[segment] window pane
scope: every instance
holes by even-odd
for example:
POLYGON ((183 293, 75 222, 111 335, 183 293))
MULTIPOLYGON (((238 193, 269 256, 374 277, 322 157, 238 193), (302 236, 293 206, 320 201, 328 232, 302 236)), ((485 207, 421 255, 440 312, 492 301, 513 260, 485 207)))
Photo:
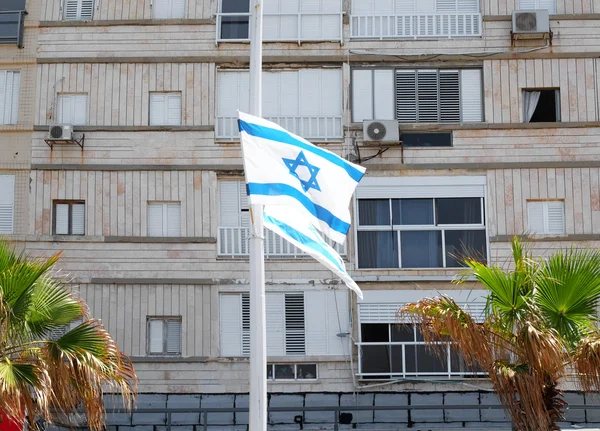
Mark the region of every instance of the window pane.
POLYGON ((365 345, 361 346, 362 356, 362 373, 389 373, 391 369, 390 362, 390 347, 383 345, 376 345, 374 346, 365 345))
POLYGON ((273 366, 272 364, 268 364, 267 367, 267 379, 269 380, 273 379, 273 366))
POLYGON ((15 43, 17 40, 19 29, 18 25, 20 13, 16 13, 12 14, 0 14, 0 43, 15 43))
POLYGON ((437 219, 437 224, 482 224, 481 198, 442 198, 436 199, 437 219))
POLYGON ((231 13, 240 12, 245 13, 249 12, 249 0, 222 0, 222 8, 221 13, 231 13))
POLYGON ((361 342, 389 342, 389 324, 361 324, 361 342))
POLYGON ((392 201, 393 225, 434 225, 433 208, 433 199, 396 199, 392 201))
POLYGON ((357 236, 358 242, 358 259, 360 268, 398 268, 397 232, 389 231, 369 232, 363 231, 359 231, 357 236))
POLYGON ((401 247, 402 268, 435 268, 442 267, 442 253, 441 232, 437 231, 405 231, 400 233, 401 247))
POLYGON ((317 365, 315 364, 298 364, 297 367, 297 378, 300 379, 316 379, 317 377, 317 365))
POLYGON ((277 365, 277 364, 273 367, 275 367, 275 378, 278 379, 294 379, 294 365, 287 365, 289 364, 281 365, 277 365))
POLYGON ((421 375, 425 375, 429 373, 440 372, 447 372, 447 354, 442 354, 440 359, 440 356, 430 348, 424 345, 415 346, 416 362, 416 371, 421 375))
POLYGON ((221 39, 247 39, 249 34, 249 16, 222 16, 221 19, 221 39))
POLYGON ((394 324, 391 328, 392 341, 397 342, 413 342, 415 337, 414 334, 413 324, 394 324))
POLYGON ((367 200, 361 199, 358 204, 359 216, 359 226, 386 226, 390 225, 389 203, 388 199, 367 200))
POLYGON ((484 230, 461 230, 459 231, 445 231, 446 257, 446 263, 447 267, 459 267, 464 266, 463 262, 465 258, 474 258, 484 262, 487 260, 486 247, 486 235, 484 230))

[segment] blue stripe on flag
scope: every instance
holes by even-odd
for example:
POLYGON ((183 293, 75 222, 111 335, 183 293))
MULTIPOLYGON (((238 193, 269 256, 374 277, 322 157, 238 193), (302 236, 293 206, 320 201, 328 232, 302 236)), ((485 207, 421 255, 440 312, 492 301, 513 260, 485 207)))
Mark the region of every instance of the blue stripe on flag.
POLYGON ((246 122, 238 119, 239 128, 240 132, 244 131, 250 135, 281 143, 292 145, 313 153, 340 167, 345 170, 354 181, 359 182, 365 174, 340 157, 323 150, 320 148, 303 142, 293 137, 287 132, 246 122))
POLYGON ((247 191, 248 195, 287 196, 294 198, 308 210, 313 216, 329 225, 331 229, 346 235, 351 225, 345 222, 337 217, 325 208, 312 202, 308 197, 293 187, 286 184, 274 183, 265 184, 255 183, 247 183, 247 191))
POLYGON ((341 271, 345 273, 346 271, 344 267, 340 263, 324 246, 301 232, 286 224, 265 214, 264 221, 275 225, 293 239, 311 248, 320 254, 336 266, 341 271))

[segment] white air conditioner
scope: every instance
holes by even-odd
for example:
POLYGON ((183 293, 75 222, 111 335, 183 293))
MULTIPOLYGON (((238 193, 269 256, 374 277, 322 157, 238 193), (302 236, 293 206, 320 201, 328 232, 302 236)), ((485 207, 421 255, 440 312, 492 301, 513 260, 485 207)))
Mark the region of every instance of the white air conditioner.
POLYGON ((513 12, 512 19, 512 31, 513 35, 542 35, 550 33, 549 16, 549 10, 518 10, 513 12))
POLYGON ((55 124, 51 125, 49 129, 48 140, 53 141, 69 141, 73 140, 72 134, 73 132, 73 126, 69 124, 55 124))
POLYGON ((370 145, 378 145, 382 144, 393 145, 399 145, 400 143, 399 128, 398 121, 394 120, 372 120, 363 122, 363 139, 365 144, 370 145))

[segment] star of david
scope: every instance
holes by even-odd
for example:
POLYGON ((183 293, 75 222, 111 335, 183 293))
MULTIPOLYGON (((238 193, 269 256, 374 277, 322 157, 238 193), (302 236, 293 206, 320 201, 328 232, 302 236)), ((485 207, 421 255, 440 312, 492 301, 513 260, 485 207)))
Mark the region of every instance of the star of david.
POLYGON ((296 159, 291 159, 283 158, 284 163, 289 168, 290 174, 297 178, 300 182, 305 192, 312 188, 320 191, 320 187, 317 181, 316 177, 321 168, 319 168, 310 164, 307 160, 303 152, 301 150, 296 159), (310 176, 307 180, 300 178, 299 174, 297 173, 297 169, 302 166, 306 167, 310 176))

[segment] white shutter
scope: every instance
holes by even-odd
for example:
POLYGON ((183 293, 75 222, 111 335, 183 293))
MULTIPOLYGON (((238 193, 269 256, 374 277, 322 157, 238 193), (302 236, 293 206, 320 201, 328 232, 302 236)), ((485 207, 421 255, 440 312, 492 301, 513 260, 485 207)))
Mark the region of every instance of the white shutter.
POLYGON ((65 4, 64 17, 65 20, 90 20, 93 16, 94 0, 65 0, 65 4))
POLYGON ((166 119, 166 93, 150 93, 150 125, 165 125, 166 119))
POLYGON ((415 5, 415 12, 418 14, 426 14, 435 13, 435 0, 416 0, 415 5))
POLYGON ((78 13, 80 0, 65 0, 64 8, 65 6, 64 19, 67 20, 74 20, 79 19, 79 17, 78 13))
POLYGON ((352 75, 352 106, 353 122, 361 122, 365 120, 374 120, 373 111, 373 70, 353 70, 352 75))
POLYGON ((149 321, 149 353, 164 353, 164 325, 163 327, 164 322, 162 320, 154 319, 149 321))
MULTIPOLYGON (((263 116, 266 118, 279 116, 280 110, 280 102, 287 103, 293 103, 293 101, 288 102, 280 99, 281 92, 280 83, 280 73, 274 72, 263 72, 263 89, 262 93, 263 99, 263 116)), ((281 126, 285 127, 285 123, 281 126)))
POLYGON ((148 236, 154 237, 158 237, 163 236, 163 204, 159 203, 149 203, 147 212, 148 214, 148 236))
POLYGON ((351 6, 353 14, 369 14, 373 12, 373 8, 375 0, 352 0, 352 6, 351 6))
POLYGON ((545 203, 546 208, 547 230, 547 234, 553 234, 560 235, 565 233, 564 206, 564 201, 549 201, 545 203))
POLYGON ((518 9, 521 10, 531 10, 536 9, 536 3, 538 3, 537 0, 519 0, 518 9))
POLYGON ((170 17, 170 8, 171 0, 154 0, 153 6, 153 17, 156 19, 165 19, 170 17))
POLYGON ((326 355, 328 352, 328 335, 327 314, 328 306, 325 291, 305 291, 305 309, 309 310, 310 316, 305 322, 306 340, 306 355, 326 355))
POLYGON ((280 293, 266 293, 266 314, 267 336, 267 354, 270 356, 281 356, 285 355, 285 333, 284 329, 285 325, 284 310, 284 296, 280 293))
POLYGON ((280 73, 280 99, 285 102, 280 104, 280 108, 279 115, 284 116, 295 117, 299 115, 299 75, 297 71, 286 71, 280 73))
POLYGON ((402 123, 412 123, 417 122, 416 101, 417 100, 416 73, 414 70, 398 70, 396 73, 396 118, 402 123))
POLYGON ((528 222, 528 231, 533 234, 541 234, 545 233, 544 210, 544 202, 533 201, 535 202, 527 202, 528 222))
POLYGON ((77 125, 85 125, 87 122, 87 94, 63 94, 58 96, 57 103, 57 113, 56 118, 58 123, 63 123, 77 125))
POLYGON ((167 95, 167 125, 182 125, 182 97, 181 93, 172 93, 167 95))
POLYGON ((478 13, 479 11, 479 0, 458 0, 457 3, 457 12, 460 13, 478 13))
POLYGON ((87 112, 88 106, 87 99, 87 95, 74 95, 73 98, 74 101, 72 105, 74 110, 73 113, 73 120, 70 122, 75 125, 83 125, 87 124, 87 112))
POLYGON ((321 93, 319 98, 321 107, 319 115, 324 116, 342 116, 342 86, 341 82, 342 78, 341 73, 341 69, 324 69, 319 71, 318 78, 321 89, 321 93))
POLYGON ((302 116, 315 116, 320 114, 320 108, 321 94, 319 70, 304 69, 299 71, 300 102, 299 113, 302 116))
POLYGON ((461 115, 460 108, 459 71, 445 70, 441 70, 439 74, 439 96, 440 122, 445 123, 456 123, 460 122, 461 115))
POLYGON ((442 14, 447 13, 455 13, 457 9, 457 0, 436 0, 436 13, 442 14))
POLYGON ((72 226, 71 233, 73 235, 85 235, 85 204, 80 203, 78 204, 72 204, 71 213, 71 228, 72 226))
POLYGON ((19 105, 20 93, 20 78, 21 80, 20 72, 11 72, 13 77, 12 93, 10 97, 10 116, 8 124, 17 124, 18 122, 19 105))
POLYGON ((72 101, 71 97, 67 95, 60 95, 57 97, 56 118, 57 123, 70 123, 66 120, 71 120, 71 115, 72 109, 71 105, 72 101))
POLYGON ((4 71, 0 71, 0 124, 17 124, 18 120, 19 101, 20 91, 20 72, 4 71))
POLYGON ((461 122, 479 122, 483 121, 483 111, 481 70, 476 69, 460 70, 460 88, 461 122))
POLYGON ((65 204, 56 204, 55 209, 55 234, 60 235, 69 235, 69 204, 63 203, 65 204))
POLYGON ((231 356, 242 356, 242 300, 241 302, 242 295, 232 294, 222 294, 220 297, 220 355, 224 357, 231 356))
POLYGON ((288 293, 284 295, 285 301, 285 355, 304 355, 306 351, 305 334, 305 318, 304 293, 288 293))
POLYGON ((220 212, 219 225, 225 227, 236 227, 240 226, 240 213, 241 211, 239 197, 239 181, 219 181, 219 198, 220 212))
POLYGON ((348 300, 347 292, 342 290, 334 291, 307 291, 304 293, 305 297, 305 308, 310 314, 305 322, 306 328, 306 355, 349 355, 348 337, 344 338, 336 336, 340 333, 350 332, 348 300))
POLYGON ((80 19, 87 20, 91 20, 93 16, 94 0, 80 0, 80 19))
POLYGON ((374 70, 374 119, 383 120, 392 120, 395 118, 394 113, 394 79, 392 70, 374 70))
POLYGON ((13 234, 14 226, 14 199, 15 179, 15 175, 0 175, 0 234, 13 234))
POLYGON ((0 71, 0 124, 8 124, 8 120, 6 112, 10 104, 8 100, 7 93, 7 77, 10 72, 4 71, 0 71))
POLYGON ((173 319, 168 319, 170 320, 166 320, 166 354, 181 354, 181 321, 173 319))
POLYGON ((180 203, 170 203, 166 204, 163 204, 163 207, 166 212, 166 226, 163 227, 163 232, 166 232, 166 236, 171 237, 177 237, 181 236, 181 224, 180 203))
MULTIPOLYGON (((416 0, 394 0, 394 10, 396 14, 403 15, 409 15, 414 14, 416 8, 415 3, 416 0)), ((376 1, 378 0, 373 0, 376 1)))
POLYGON ((243 181, 238 181, 237 183, 238 187, 239 203, 240 212, 239 210, 239 226, 246 227, 250 226, 250 219, 248 199, 247 194, 246 187, 246 183, 243 181))
POLYGON ((555 14, 556 12, 556 0, 538 0, 538 9, 545 9, 549 11, 549 14, 555 14))

